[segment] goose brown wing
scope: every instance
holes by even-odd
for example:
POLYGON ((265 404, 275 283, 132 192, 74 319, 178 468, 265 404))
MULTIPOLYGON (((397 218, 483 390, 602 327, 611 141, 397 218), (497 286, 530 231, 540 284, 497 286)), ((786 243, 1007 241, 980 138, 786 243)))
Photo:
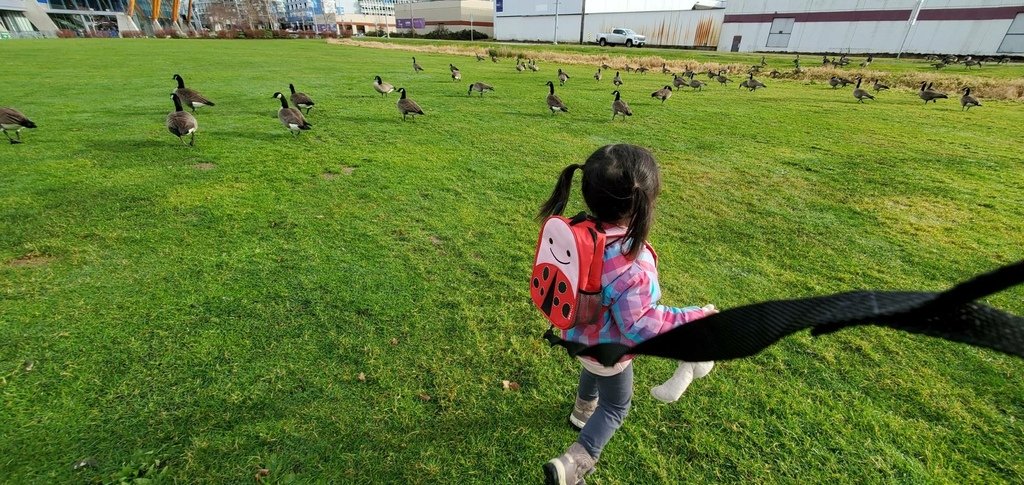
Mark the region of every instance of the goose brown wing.
POLYGON ((405 113, 409 113, 424 114, 423 112, 416 102, 408 98, 399 101, 399 106, 405 113))
POLYGON ((290 98, 293 104, 298 105, 303 105, 307 106, 315 104, 309 96, 304 93, 297 92, 292 94, 291 94, 290 98))
POLYGON ((0 108, 0 124, 11 125, 16 125, 30 127, 29 125, 34 125, 31 121, 18 111, 12 108, 8 108, 0 108))
POLYGON ((561 99, 556 95, 550 93, 547 97, 547 103, 549 107, 563 109, 565 108, 565 106, 561 99))
POLYGON ((630 116, 633 114, 630 108, 626 102, 621 100, 617 100, 613 102, 613 108, 615 112, 624 114, 630 116))
POLYGON ((176 111, 168 114, 166 121, 166 125, 169 131, 173 134, 180 137, 186 135, 191 131, 194 131, 198 127, 196 119, 189 113, 176 111))
POLYGON ((301 128, 307 127, 309 126, 304 117, 301 111, 296 108, 290 108, 283 108, 279 110, 279 119, 285 127, 290 127, 290 125, 294 124, 301 128))
POLYGON ((187 104, 197 103, 212 106, 215 104, 196 91, 189 88, 177 88, 175 91, 179 98, 187 104))

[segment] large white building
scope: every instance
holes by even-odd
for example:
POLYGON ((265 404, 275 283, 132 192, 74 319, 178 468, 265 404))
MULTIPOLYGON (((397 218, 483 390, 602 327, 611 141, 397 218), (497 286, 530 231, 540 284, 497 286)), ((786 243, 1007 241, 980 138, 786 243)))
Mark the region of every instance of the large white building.
POLYGON ((596 34, 620 27, 630 28, 646 36, 649 44, 713 48, 718 44, 720 30, 725 13, 722 1, 714 0, 495 0, 494 37, 499 40, 552 41, 577 43, 594 41, 596 34))
POLYGON ((972 0, 729 0, 718 47, 722 51, 844 52, 857 53, 934 53, 992 55, 1024 55, 1024 1, 972 0))

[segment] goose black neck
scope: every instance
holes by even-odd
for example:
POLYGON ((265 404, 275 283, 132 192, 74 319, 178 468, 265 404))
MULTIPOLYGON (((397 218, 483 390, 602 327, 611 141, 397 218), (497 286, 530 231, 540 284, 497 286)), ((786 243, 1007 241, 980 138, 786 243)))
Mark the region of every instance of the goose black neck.
POLYGON ((405 88, 401 88, 400 90, 401 94, 401 98, 399 99, 406 99, 406 92, 405 88))
POLYGON ((619 91, 615 91, 614 93, 615 95, 615 100, 618 101, 620 100, 620 95, 619 91))
POLYGON ((549 94, 553 95, 554 93, 554 88, 553 83, 548 82, 549 90, 549 94))
POLYGON ((281 102, 281 108, 284 109, 288 109, 288 107, 289 107, 286 99, 283 95, 279 97, 279 98, 281 102))
POLYGON ((181 102, 178 96, 176 95, 172 95, 172 99, 175 106, 175 111, 178 112, 182 112, 183 110, 181 102))
POLYGON ((290 92, 293 94, 297 93, 296 92, 293 84, 289 84, 290 92))
POLYGON ((185 87, 184 82, 182 77, 178 75, 175 75, 174 78, 176 79, 178 88, 181 89, 185 87))
POLYGON ((380 84, 382 81, 381 77, 378 75, 379 76, 375 76, 374 79, 377 84, 380 84))

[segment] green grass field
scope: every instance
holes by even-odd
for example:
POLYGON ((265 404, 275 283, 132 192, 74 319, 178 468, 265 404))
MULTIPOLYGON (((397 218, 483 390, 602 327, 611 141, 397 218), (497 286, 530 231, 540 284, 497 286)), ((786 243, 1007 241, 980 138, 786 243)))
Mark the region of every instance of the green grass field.
MULTIPOLYGON (((1023 105, 982 99, 985 106, 962 113, 956 98, 925 106, 911 90, 895 90, 861 106, 845 91, 813 83, 765 80, 769 87, 754 93, 711 85, 702 93, 678 92, 662 106, 648 96, 670 79, 660 74, 626 74, 622 94, 636 112, 628 121, 610 122, 610 76, 598 85, 589 66, 566 66, 572 80, 558 91, 572 112, 552 117, 545 109, 546 86, 558 66, 541 63, 541 73, 517 73, 508 59, 498 64, 462 57, 415 54, 427 72, 414 76, 408 52, 338 46, 315 41, 65 40, 1 42, 5 86, 0 105, 17 107, 41 127, 23 133, 24 144, 0 147, 0 483, 77 483, 140 476, 187 483, 246 483, 265 465, 270 483, 537 483, 541 465, 576 439, 566 423, 579 366, 540 339, 544 321, 530 304, 526 287, 538 227, 532 217, 562 169, 606 143, 629 142, 651 147, 661 163, 663 188, 651 241, 658 250, 665 304, 717 304, 722 309, 766 299, 813 295, 858 288, 936 290, 1024 256, 1023 105), (196 148, 183 147, 163 126, 175 72, 218 105, 200 110, 196 148), (311 130, 294 140, 277 120, 274 94, 291 82, 316 100, 311 130), (404 123, 395 108, 396 95, 383 100, 370 86, 375 73, 406 89, 428 115, 404 123), (497 92, 467 98, 468 82, 494 83, 497 92), (450 81, 447 64, 462 67, 464 83, 450 81), (95 465, 73 471, 72 464, 88 457, 95 465), (502 379, 522 384, 519 390, 503 391, 502 379)), ((657 405, 648 390, 672 373, 673 362, 639 358, 633 410, 609 446, 589 483, 1021 483, 1024 479, 1024 361, 981 349, 863 327, 819 339, 800 333, 750 359, 721 363, 674 405, 657 405)), ((1024 288, 990 297, 998 308, 1024 313, 1024 288)))

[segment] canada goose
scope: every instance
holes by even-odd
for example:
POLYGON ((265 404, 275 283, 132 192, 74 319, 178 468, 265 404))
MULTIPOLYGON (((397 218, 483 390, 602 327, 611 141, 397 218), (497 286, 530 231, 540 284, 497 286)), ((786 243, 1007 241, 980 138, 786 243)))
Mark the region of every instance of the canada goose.
POLYGON ((946 67, 947 64, 944 62, 939 62, 931 64, 937 70, 946 67))
POLYGON ((404 122, 407 115, 411 116, 414 118, 416 114, 423 115, 425 114, 414 100, 407 98, 407 96, 405 88, 398 88, 398 91, 401 92, 401 97, 397 104, 398 111, 402 114, 404 122))
POLYGON ((281 107, 278 112, 278 117, 281 122, 294 136, 298 136, 299 130, 309 130, 312 126, 305 119, 301 111, 296 108, 290 108, 286 99, 282 93, 276 92, 273 97, 279 99, 281 103, 281 107))
POLYGON ((665 63, 663 63, 662 69, 662 73, 665 74, 671 74, 672 72, 671 70, 667 68, 667 64, 665 63))
POLYGON ((715 78, 718 82, 724 85, 725 84, 732 81, 723 75, 724 70, 720 70, 718 74, 715 78))
POLYGON ((980 102, 975 98, 970 95, 971 90, 968 86, 964 88, 964 93, 960 100, 962 106, 962 110, 969 110, 973 106, 982 106, 980 102))
POLYGON ((635 70, 637 73, 644 74, 649 70, 648 68, 644 66, 640 66, 635 70))
POLYGON ((706 73, 709 79, 714 80, 717 74, 717 73, 709 69, 706 73))
POLYGON ((554 114, 556 111, 567 112, 569 111, 562 101, 558 96, 554 94, 554 85, 552 81, 548 81, 546 84, 549 88, 549 93, 546 99, 547 104, 552 114, 554 114))
POLYGON ((184 144, 188 146, 194 146, 194 138, 198 125, 194 116, 190 113, 183 111, 182 105, 180 99, 176 94, 172 93, 170 96, 176 109, 166 116, 166 126, 169 131, 178 138, 184 144), (190 135, 190 141, 185 143, 182 136, 190 135))
POLYGON ((384 83, 379 75, 374 77, 374 89, 381 94, 382 98, 394 90, 394 86, 388 83, 384 83))
POLYGON ((660 98, 662 103, 666 100, 672 96, 673 88, 669 85, 665 85, 663 88, 656 91, 651 94, 651 97, 660 98))
POLYGON ((679 88, 687 84, 684 78, 676 74, 673 74, 673 85, 675 88, 679 88))
POLYGON ((874 79, 874 84, 873 86, 875 91, 877 92, 885 90, 889 90, 889 86, 880 83, 878 79, 874 79))
POLYGON ((615 86, 621 86, 623 83, 621 79, 620 73, 616 70, 616 74, 612 81, 615 86))
POLYGON ((603 64, 599 67, 604 70, 608 70, 612 67, 606 64, 603 64))
POLYGON ((467 96, 473 94, 473 91, 480 93, 480 97, 483 97, 483 91, 494 91, 495 87, 491 85, 483 83, 474 83, 469 85, 469 92, 466 93, 467 96))
POLYGON ((774 79, 778 78, 781 76, 781 72, 776 69, 774 69, 769 73, 769 77, 770 77, 774 79))
POLYGON ((829 80, 829 85, 833 88, 831 89, 835 89, 839 86, 840 82, 838 78, 838 77, 833 75, 829 80))
POLYGON ((560 84, 560 86, 564 86, 565 82, 571 78, 560 68, 558 70, 558 77, 560 84))
POLYGON ((826 66, 832 63, 831 62, 828 58, 827 55, 823 55, 822 60, 822 65, 825 66, 826 66))
POLYGON ((475 82, 470 85, 467 95, 471 95, 472 92, 475 91, 479 92, 481 97, 482 97, 485 91, 492 91, 492 93, 494 89, 492 86, 482 82, 475 82))
POLYGON ((25 128, 37 128, 36 124, 24 116, 21 112, 9 107, 0 107, 0 129, 12 144, 23 143, 20 139, 20 131, 25 128), (16 139, 12 139, 7 132, 10 130, 14 130, 16 134, 16 139))
POLYGON ((626 116, 632 116, 633 114, 630 108, 626 102, 620 99, 620 94, 618 90, 611 93, 615 95, 615 98, 612 105, 613 116, 612 119, 614 121, 616 115, 622 115, 624 121, 626 116))
POLYGON ((480 54, 476 54, 476 59, 478 62, 486 60, 484 56, 480 54))
POLYGON ((522 72, 526 70, 526 66, 521 61, 517 61, 516 68, 515 66, 516 71, 521 73, 522 72))
POLYGON ((765 56, 762 56, 760 63, 761 66, 767 66, 767 64, 765 56))
POLYGON ((964 60, 964 65, 969 69, 974 66, 978 66, 980 69, 982 65, 982 61, 976 60, 972 58, 970 56, 964 60))
POLYGON ((306 110, 306 114, 308 115, 310 110, 314 107, 314 102, 307 94, 300 92, 296 92, 293 84, 289 84, 290 92, 291 92, 290 99, 291 101, 297 108, 306 110))
POLYGON ((693 79, 693 73, 691 73, 690 77, 689 86, 693 89, 700 91, 703 89, 701 88, 707 84, 702 81, 693 79))
POLYGON ((601 81, 602 77, 602 70, 603 69, 599 68, 598 69, 594 75, 594 79, 598 81, 601 81))
POLYGON ((692 77, 694 74, 694 72, 688 65, 682 74, 682 77, 692 77))
POLYGON ((748 80, 743 80, 743 81, 739 83, 738 87, 742 89, 744 88, 748 88, 748 80))
POLYGON ((853 92, 853 96, 857 99, 859 103, 863 103, 864 99, 869 99, 873 100, 876 98, 870 94, 865 90, 861 88, 862 78, 858 75, 856 86, 853 92))
POLYGON ((628 64, 625 64, 624 66, 624 70, 625 70, 628 72, 633 72, 634 68, 628 64))
POLYGON ((527 67, 532 71, 534 72, 538 72, 539 68, 536 64, 535 60, 531 59, 530 62, 527 67))
POLYGON ((841 84, 840 88, 841 87, 845 87, 850 84, 854 84, 855 83, 851 80, 843 77, 839 77, 838 79, 841 84))
POLYGON ((936 102, 937 99, 949 99, 947 94, 935 91, 932 89, 932 85, 926 82, 922 82, 921 87, 919 93, 919 97, 927 104, 929 101, 936 102))
POLYGON ((750 73, 749 78, 746 82, 747 83, 747 87, 751 92, 755 91, 759 88, 766 88, 767 86, 754 78, 752 73, 751 75, 750 73))
POLYGON ((188 106, 195 112, 196 108, 203 106, 214 106, 216 105, 196 91, 185 87, 183 79, 180 75, 174 74, 173 79, 177 81, 178 87, 174 92, 184 104, 188 106))
POLYGON ((455 66, 451 64, 448 66, 450 67, 451 75, 453 81, 461 81, 461 73, 459 69, 455 66))
POLYGON ((423 69, 417 62, 415 57, 412 57, 414 72, 416 73, 420 73, 418 72, 423 71, 423 69))

